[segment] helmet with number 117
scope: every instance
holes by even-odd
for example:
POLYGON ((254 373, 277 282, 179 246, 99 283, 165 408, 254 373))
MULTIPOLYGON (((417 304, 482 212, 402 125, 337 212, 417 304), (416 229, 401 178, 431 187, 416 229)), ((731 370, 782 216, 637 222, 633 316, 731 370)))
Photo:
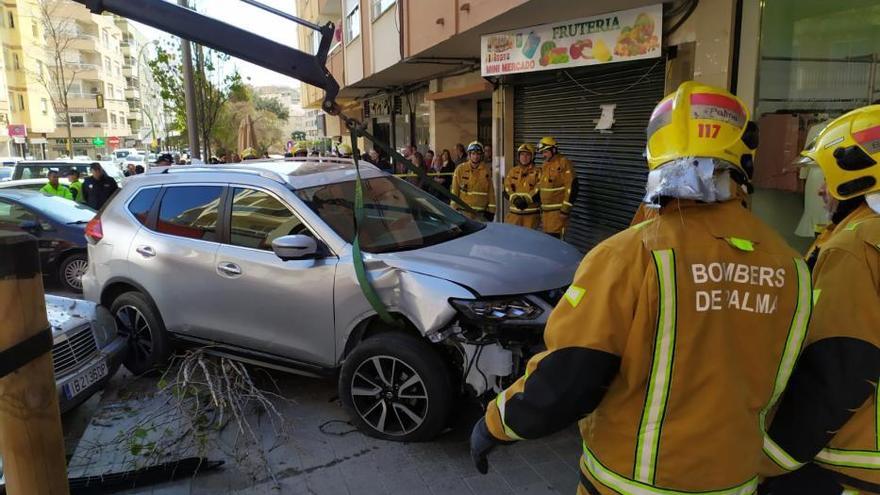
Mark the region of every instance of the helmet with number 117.
POLYGON ((830 122, 807 147, 803 154, 817 163, 823 171, 829 193, 839 200, 844 200, 880 191, 880 105, 870 105, 852 111, 830 122))
POLYGON ((750 178, 753 167, 753 155, 758 143, 758 126, 749 120, 749 111, 741 100, 726 90, 692 81, 688 81, 681 84, 677 90, 665 98, 657 105, 650 118, 647 130, 647 158, 649 169, 654 170, 668 163, 683 158, 715 158, 731 164, 750 178))

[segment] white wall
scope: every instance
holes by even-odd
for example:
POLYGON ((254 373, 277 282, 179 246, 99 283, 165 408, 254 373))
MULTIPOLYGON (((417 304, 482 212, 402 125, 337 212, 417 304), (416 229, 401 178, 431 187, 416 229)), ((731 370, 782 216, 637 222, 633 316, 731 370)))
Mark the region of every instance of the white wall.
POLYGON ((375 74, 400 61, 400 35, 396 20, 397 6, 390 8, 372 23, 372 56, 373 68, 372 72, 375 74))

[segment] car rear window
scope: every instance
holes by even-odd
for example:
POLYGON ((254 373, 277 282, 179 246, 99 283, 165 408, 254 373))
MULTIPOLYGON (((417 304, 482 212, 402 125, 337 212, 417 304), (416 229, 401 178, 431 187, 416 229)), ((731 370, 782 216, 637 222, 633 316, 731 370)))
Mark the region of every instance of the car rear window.
POLYGON ((211 241, 217 241, 217 226, 220 197, 224 188, 217 186, 176 186, 167 188, 162 198, 156 230, 163 233, 183 237, 211 241))
POLYGON ((50 169, 57 169, 61 176, 67 176, 68 170, 73 169, 78 170, 82 176, 88 176, 90 172, 90 162, 81 164, 57 163, 29 164, 18 164, 15 169, 13 177, 14 180, 24 179, 47 178, 50 169))
POLYGON ((128 209, 142 225, 146 225, 147 219, 152 206, 161 189, 157 187, 141 189, 129 203, 128 209))

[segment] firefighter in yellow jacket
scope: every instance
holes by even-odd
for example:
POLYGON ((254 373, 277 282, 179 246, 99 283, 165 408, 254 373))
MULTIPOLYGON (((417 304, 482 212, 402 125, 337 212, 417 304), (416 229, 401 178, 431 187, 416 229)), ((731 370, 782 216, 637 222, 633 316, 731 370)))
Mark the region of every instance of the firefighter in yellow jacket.
POLYGON ((575 171, 571 161, 566 157, 558 152, 557 143, 553 137, 543 137, 538 144, 537 151, 542 154, 544 161, 542 165, 540 188, 540 195, 543 231, 560 239, 564 235, 573 203, 577 195, 577 189, 578 185, 575 171))
POLYGON ((483 161, 484 151, 482 143, 475 141, 467 146, 468 160, 457 166, 454 173, 450 192, 459 197, 475 211, 476 215, 462 210, 458 204, 451 202, 453 208, 459 209, 461 213, 472 219, 479 220, 492 221, 496 210, 495 197, 491 166, 483 161))
POLYGON ((509 202, 509 207, 505 222, 514 225, 522 226, 533 229, 538 229, 540 222, 540 196, 539 185, 541 174, 541 167, 534 165, 534 147, 529 144, 523 144, 517 149, 518 163, 508 174, 504 183, 504 193, 509 202))
POLYGON ((823 169, 828 193, 838 201, 832 205, 834 229, 819 246, 818 259, 813 270, 814 310, 804 351, 768 431, 765 453, 773 463, 768 474, 789 473, 768 480, 762 488, 773 495, 880 494, 880 294, 880 104, 853 110, 829 123, 805 152, 823 169))
POLYGON ((785 387, 805 334, 811 308, 810 274, 803 260, 772 230, 744 208, 735 191, 757 145, 756 126, 748 124, 748 111, 739 99, 724 90, 687 81, 658 105, 649 121, 647 155, 650 170, 646 201, 659 209, 659 215, 603 241, 586 255, 566 293, 551 315, 544 335, 547 350, 530 359, 524 376, 499 395, 473 430, 470 450, 479 471, 488 471, 488 452, 500 443, 546 436, 579 420, 583 449, 579 494, 676 495, 699 493, 718 495, 749 495, 756 492, 761 455, 763 418, 785 387))

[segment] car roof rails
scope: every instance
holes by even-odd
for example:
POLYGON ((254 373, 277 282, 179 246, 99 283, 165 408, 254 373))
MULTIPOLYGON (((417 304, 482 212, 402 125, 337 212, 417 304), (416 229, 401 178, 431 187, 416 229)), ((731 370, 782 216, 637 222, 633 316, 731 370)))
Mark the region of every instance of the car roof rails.
POLYGON ((267 169, 255 167, 239 167, 217 166, 169 166, 157 174, 184 173, 194 173, 221 172, 242 173, 256 175, 275 181, 282 184, 288 183, 281 174, 267 169))

